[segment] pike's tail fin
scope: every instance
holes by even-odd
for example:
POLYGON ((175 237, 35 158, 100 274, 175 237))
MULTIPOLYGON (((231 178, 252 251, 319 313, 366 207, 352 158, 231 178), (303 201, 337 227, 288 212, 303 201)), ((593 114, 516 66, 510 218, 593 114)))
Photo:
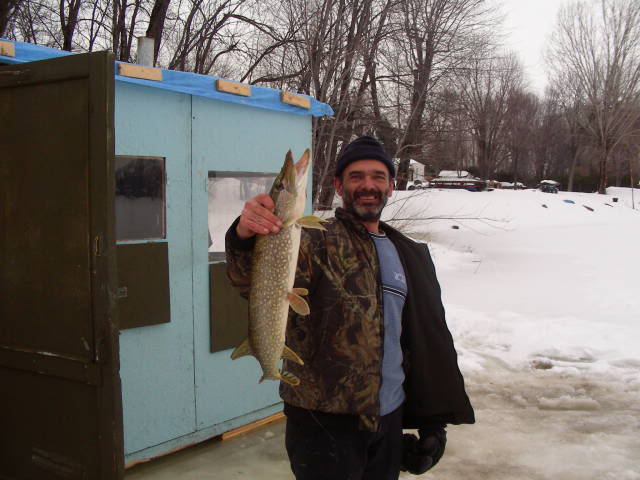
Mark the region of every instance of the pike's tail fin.
POLYGON ((293 386, 297 386, 301 383, 299 378, 291 373, 287 372, 278 372, 278 375, 264 375, 260 378, 259 383, 262 383, 266 379, 276 380, 280 380, 288 384, 293 386))

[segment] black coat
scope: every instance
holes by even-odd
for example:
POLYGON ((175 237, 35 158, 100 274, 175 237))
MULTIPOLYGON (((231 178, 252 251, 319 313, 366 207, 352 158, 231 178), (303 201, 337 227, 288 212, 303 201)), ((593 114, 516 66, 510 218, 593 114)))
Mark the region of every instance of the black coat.
POLYGON ((404 267, 408 286, 408 292, 403 314, 402 345, 406 378, 404 385, 406 396, 404 407, 404 428, 418 428, 435 423, 445 423, 458 424, 475 422, 474 412, 464 387, 464 381, 457 362, 457 356, 452 337, 445 320, 445 313, 441 298, 441 290, 427 245, 418 243, 408 238, 386 224, 381 224, 381 228, 395 245, 404 267))

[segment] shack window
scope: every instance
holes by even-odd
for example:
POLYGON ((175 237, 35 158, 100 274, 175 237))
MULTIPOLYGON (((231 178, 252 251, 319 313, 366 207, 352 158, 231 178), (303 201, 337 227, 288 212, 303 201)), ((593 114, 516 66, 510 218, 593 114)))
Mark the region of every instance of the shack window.
POLYGON ((261 193, 268 193, 277 173, 212 171, 208 171, 208 252, 209 261, 224 260, 224 235, 229 227, 241 212, 245 201, 261 193))
POLYGON ((160 157, 117 156, 115 160, 115 183, 116 187, 115 198, 116 228, 117 241, 162 239, 166 238, 165 217, 166 206, 165 183, 165 159, 160 157))

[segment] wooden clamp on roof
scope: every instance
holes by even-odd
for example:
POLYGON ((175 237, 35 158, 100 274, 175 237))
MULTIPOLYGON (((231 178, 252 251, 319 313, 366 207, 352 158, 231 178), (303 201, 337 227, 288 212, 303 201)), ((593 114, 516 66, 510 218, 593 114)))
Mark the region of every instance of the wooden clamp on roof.
POLYGON ((304 96, 290 93, 286 92, 281 92, 280 98, 283 103, 307 109, 311 109, 311 102, 309 98, 304 96))
POLYGON ((251 86, 246 84, 239 83, 221 79, 217 79, 215 83, 216 89, 221 92, 226 93, 248 97, 251 96, 251 86))
POLYGON ((0 41, 0 56, 16 57, 15 56, 15 46, 12 42, 4 41, 0 41))
POLYGON ((162 70, 156 68, 148 67, 140 65, 136 65, 120 63, 118 66, 118 74, 122 76, 149 80, 156 81, 163 81, 162 70))

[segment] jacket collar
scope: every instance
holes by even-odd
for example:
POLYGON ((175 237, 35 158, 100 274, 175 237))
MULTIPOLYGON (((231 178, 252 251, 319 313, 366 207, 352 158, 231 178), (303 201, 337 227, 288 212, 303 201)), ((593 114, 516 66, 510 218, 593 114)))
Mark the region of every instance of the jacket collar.
MULTIPOLYGON (((355 215, 341 207, 337 207, 335 211, 335 217, 349 226, 349 227, 362 234, 368 234, 366 227, 357 219, 355 215)), ((402 235, 395 229, 389 225, 384 222, 380 221, 379 227, 381 231, 388 235, 395 237, 398 235, 402 235)))

